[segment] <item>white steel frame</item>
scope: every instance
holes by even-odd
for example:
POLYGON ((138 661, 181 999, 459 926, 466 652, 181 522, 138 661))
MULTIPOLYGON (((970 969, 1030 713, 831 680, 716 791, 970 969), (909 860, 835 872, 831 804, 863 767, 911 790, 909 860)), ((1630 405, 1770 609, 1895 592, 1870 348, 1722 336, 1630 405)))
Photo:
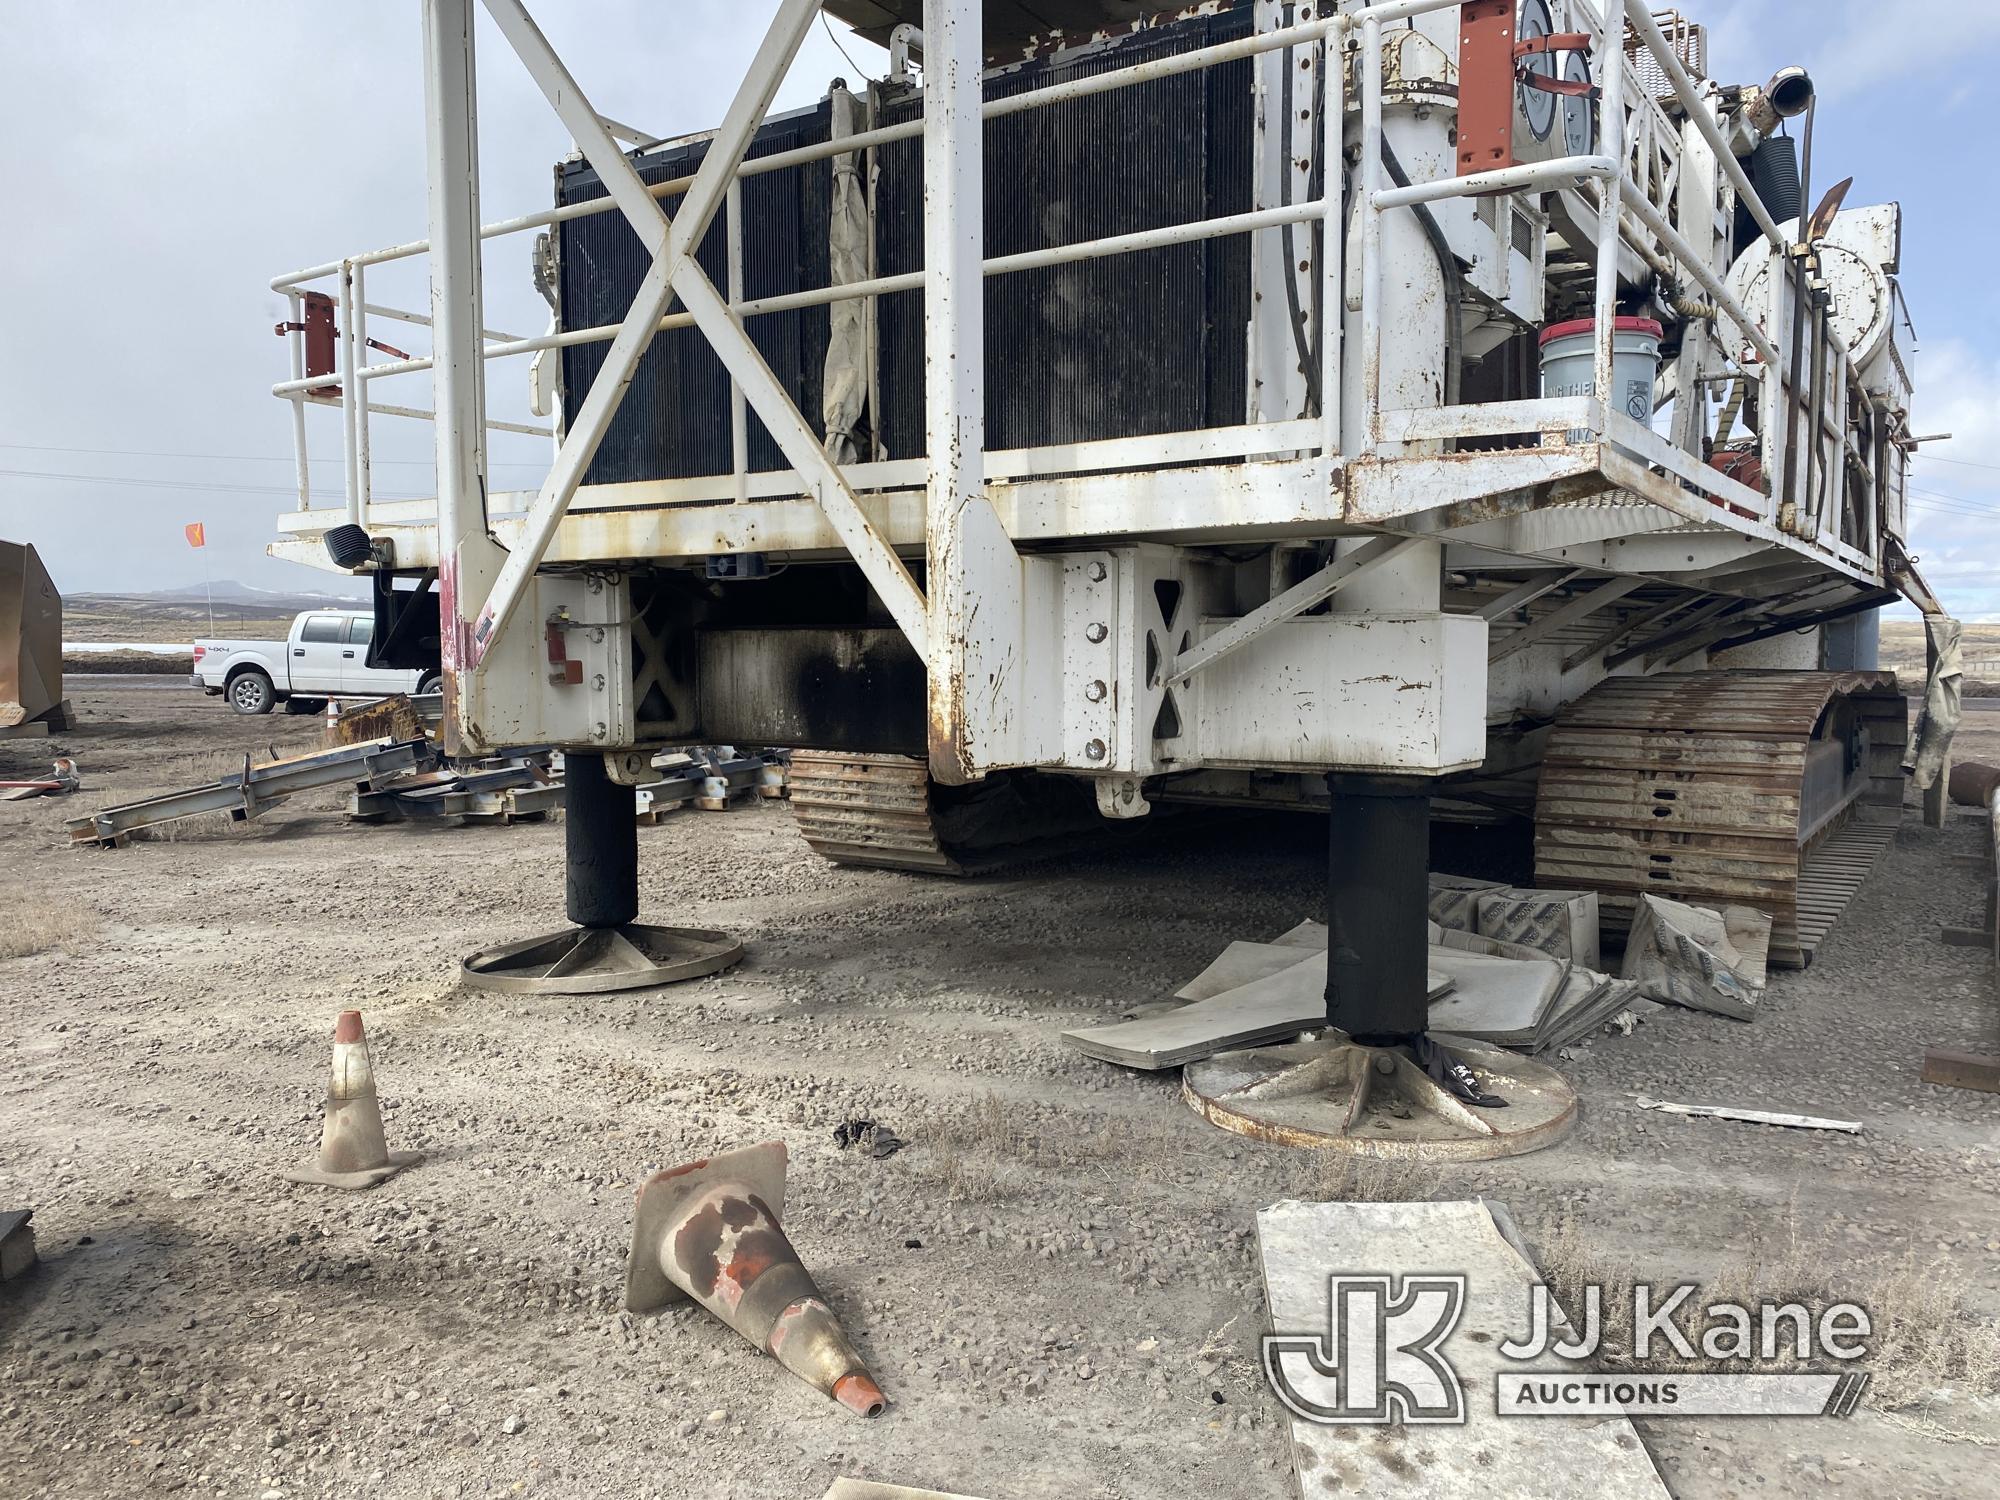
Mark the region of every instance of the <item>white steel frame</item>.
MULTIPOLYGON (((303 406, 326 401, 341 407, 347 520, 370 528, 437 523, 436 559, 399 555, 399 563, 435 566, 459 630, 448 630, 447 661, 470 671, 515 614, 539 565, 568 558, 678 555, 671 538, 701 531, 704 551, 836 547, 854 559, 930 668, 934 746, 954 741, 967 774, 962 684, 990 681, 1021 653, 1030 585, 1016 542, 1146 529, 1134 519, 1149 506, 1163 536, 1205 529, 1173 524, 1173 510, 1203 482, 1255 460, 1271 497, 1266 520, 1256 498, 1207 519, 1209 531, 1283 534, 1286 522, 1409 530, 1413 514, 1588 472, 1677 519, 1781 544, 1859 582, 1881 581, 1882 507, 1870 507, 1865 536, 1842 538, 1842 504, 1762 495, 1630 418, 1587 398, 1382 410, 1383 218, 1390 212, 1455 196, 1596 187, 1596 390, 1610 390, 1617 254, 1624 245, 1699 285, 1738 341, 1741 367, 1775 392, 1763 440, 1774 457, 1800 419, 1841 461, 1816 466, 1830 488, 1850 464, 1880 486, 1845 430, 1846 391, 1862 388, 1848 352, 1822 318, 1810 330, 1835 372, 1818 411, 1787 389, 1779 346, 1790 279, 1773 274, 1763 317, 1734 298, 1709 256, 1675 229, 1653 197, 1673 190, 1655 104, 1639 94, 1621 43, 1628 23, 1652 54, 1739 197, 1780 256, 1793 249, 1754 192, 1703 95, 1640 0, 1612 0, 1613 26, 1584 5, 1603 102, 1597 153, 1394 188, 1380 181, 1383 26, 1454 5, 1457 0, 1388 0, 1334 15, 1302 4, 1295 25, 990 101, 980 97, 980 0, 925 0, 924 117, 748 161, 743 156, 820 0, 785 0, 697 173, 647 186, 518 0, 482 1, 603 182, 608 198, 479 224, 470 0, 424 0, 432 203, 430 237, 295 272, 271 283, 298 307, 308 284, 337 277, 341 364, 334 376, 304 374, 302 334, 291 334, 291 377, 272 390, 294 404, 302 533, 325 523, 310 510, 303 406), (1358 181, 1361 423, 1342 432, 1343 339, 1320 331, 1322 410, 1317 417, 1006 452, 984 451, 981 278, 1314 220, 1323 225, 1322 307, 1338 309, 1345 294, 1342 172, 1328 169, 1318 200, 987 259, 980 226, 981 121, 1283 49, 1315 49, 1325 80, 1322 153, 1341 161, 1352 47, 1362 143, 1358 181), (727 298, 689 254, 717 211, 728 211, 742 178, 921 135, 926 145, 925 269, 750 301, 742 298, 736 233, 727 298), (928 366, 925 457, 836 466, 742 329, 758 314, 908 290, 924 293, 927 348, 959 351, 928 366), (697 326, 731 374, 733 411, 753 410, 779 443, 789 470, 751 474, 739 439, 731 475, 584 490, 578 485, 654 332, 697 326), (653 265, 622 323, 521 338, 484 329, 479 312, 479 243, 616 209, 654 253, 653 265), (533 497, 491 494, 486 483, 485 430, 546 431, 484 417, 484 362, 593 342, 611 344, 597 382, 572 412, 548 476, 533 497), (375 503, 369 494, 369 416, 432 414, 366 399, 374 380, 431 370, 439 425, 439 502, 375 503), (434 310, 429 318, 366 302, 368 266, 430 253, 434 310), (433 327, 434 355, 368 363, 370 314, 433 327), (1536 445, 1440 461, 1404 445, 1506 433, 1538 437, 1536 445), (1074 496, 1092 488, 1121 498, 1110 525, 1080 519, 1074 496), (1193 462, 1214 467, 1151 472, 1144 493, 1119 472, 1193 462), (931 594, 920 593, 902 558, 925 556, 931 594), (704 501, 699 521, 646 507, 704 501), (1321 498, 1302 512, 1298 488, 1321 498)), ((1018 764, 1026 743, 998 722, 977 760, 1018 764)))

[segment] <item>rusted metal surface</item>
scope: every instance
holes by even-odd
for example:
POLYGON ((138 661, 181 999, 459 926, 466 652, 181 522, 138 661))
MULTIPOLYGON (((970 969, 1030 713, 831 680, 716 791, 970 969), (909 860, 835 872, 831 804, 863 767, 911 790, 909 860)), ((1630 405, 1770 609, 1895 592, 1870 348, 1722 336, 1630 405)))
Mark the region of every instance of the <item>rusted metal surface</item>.
POLYGON ((1977 762, 1961 762, 1950 766, 1948 786, 1951 802, 1972 807, 1987 807, 1993 803, 1995 790, 2000 790, 2000 766, 1977 762))
POLYGON ((719 931, 630 923, 604 928, 569 927, 558 932, 479 950, 462 961, 461 974, 466 983, 476 988, 512 993, 593 994, 654 987, 720 972, 736 963, 744 953, 742 942, 719 931))
MULTIPOLYGON (((1642 891, 1698 905, 1740 904, 1766 911, 1773 919, 1771 962, 1802 967, 1845 898, 1832 871, 1802 898, 1800 885, 1816 851, 1856 815, 1891 825, 1899 816, 1902 788, 1899 764, 1907 710, 1891 673, 1766 672, 1738 671, 1611 679, 1563 710, 1549 739, 1536 805, 1536 876, 1540 887, 1599 891, 1604 930, 1622 933, 1642 891), (1806 776, 1816 738, 1843 737, 1849 748, 1848 780, 1826 808, 1804 807, 1806 776)), ((1836 864, 1860 857, 1843 851, 1836 864)))
POLYGON ((1515 165, 1513 138, 1516 107, 1515 54, 1516 0, 1471 0, 1460 8, 1459 99, 1457 154, 1459 176, 1515 165))
POLYGON ((1000 771, 967 788, 942 787, 930 779, 923 761, 900 755, 797 751, 790 758, 790 798, 800 831, 814 851, 832 862, 949 875, 983 874, 1132 832, 1128 823, 1107 824, 1098 814, 1088 788, 1067 777, 1000 771))
POLYGON ((949 874, 966 873, 947 851, 930 803, 928 773, 925 762, 908 756, 795 751, 791 771, 791 802, 800 832, 814 851, 832 862, 949 874))
POLYGON ((0 729, 44 719, 62 705, 62 600, 32 545, 0 541, 0 729))
POLYGON ((1188 1065, 1183 1074, 1183 1097, 1196 1112, 1218 1127, 1273 1144, 1377 1158, 1423 1161, 1484 1160, 1523 1154, 1557 1143, 1577 1118, 1577 1096, 1553 1069, 1520 1056, 1441 1036, 1436 1039, 1475 1069, 1482 1086, 1508 1101, 1506 1109, 1473 1109, 1464 1105, 1398 1050, 1360 1047, 1334 1031, 1320 1038, 1220 1054, 1188 1065))
POLYGON ((344 709, 327 724, 326 740, 331 747, 385 738, 398 742, 423 739, 427 731, 421 717, 408 695, 398 694, 344 709))
POLYGON ((837 1321, 782 1227, 787 1149, 783 1142, 769 1142, 656 1173, 639 1191, 625 1302, 631 1311, 650 1311, 688 1296, 805 1381, 863 1417, 878 1416, 886 1407, 886 1398, 837 1321))

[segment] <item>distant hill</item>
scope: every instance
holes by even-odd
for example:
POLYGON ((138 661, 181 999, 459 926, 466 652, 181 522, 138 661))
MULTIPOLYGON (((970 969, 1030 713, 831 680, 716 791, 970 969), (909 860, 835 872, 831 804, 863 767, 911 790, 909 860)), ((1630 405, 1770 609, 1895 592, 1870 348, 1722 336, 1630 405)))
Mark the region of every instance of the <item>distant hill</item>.
POLYGON ((303 610, 364 607, 367 597, 360 594, 270 592, 229 580, 213 585, 212 630, 209 596, 201 587, 128 593, 76 593, 64 597, 63 636, 73 642, 112 641, 187 641, 196 636, 267 638, 281 636, 292 617, 303 610))
POLYGON ((364 602, 367 595, 358 590, 344 593, 318 592, 290 592, 262 589, 231 580, 216 581, 208 590, 198 584, 180 588, 125 595, 79 595, 70 597, 86 599, 107 599, 179 601, 205 602, 211 596, 217 605, 225 603, 252 605, 268 610, 281 609, 295 613, 299 610, 326 605, 342 605, 364 602))

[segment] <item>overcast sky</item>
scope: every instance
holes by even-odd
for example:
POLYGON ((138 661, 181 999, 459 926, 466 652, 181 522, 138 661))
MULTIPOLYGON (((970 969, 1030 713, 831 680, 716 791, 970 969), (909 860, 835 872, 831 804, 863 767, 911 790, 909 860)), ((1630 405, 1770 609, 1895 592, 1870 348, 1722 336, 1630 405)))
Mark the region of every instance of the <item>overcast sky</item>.
MULTIPOLYGON (((177 588, 213 576, 270 588, 325 587, 336 576, 267 560, 274 516, 293 507, 289 411, 267 389, 287 374, 273 274, 425 234, 420 12, 412 0, 0 3, 0 185, 11 208, 0 231, 0 536, 34 541, 63 590, 177 588), (187 547, 181 527, 198 519, 208 528, 205 553, 187 547)), ((1920 338, 1918 429, 1955 433, 1920 462, 1914 542, 1930 578, 1965 617, 2000 616, 2000 304, 1991 269, 1996 220, 1989 155, 1991 80, 2000 69, 2000 2, 1939 0, 1898 12, 1873 0, 1687 0, 1682 10, 1711 25, 1711 72, 1752 82, 1786 62, 1807 62, 1821 90, 1814 183, 1855 175, 1850 206, 1898 198, 1905 208, 1903 281, 1920 338)), ((771 0, 530 0, 531 8, 601 113, 664 136, 715 125, 776 5, 771 0)), ((567 135, 482 14, 482 171, 487 219, 546 206, 567 135)), ((781 108, 811 103, 832 77, 882 71, 885 56, 835 24, 815 31, 778 100, 781 108)), ((547 314, 528 277, 529 235, 487 245, 488 325, 539 333, 547 314)), ((430 494, 430 425, 380 417, 373 422, 378 496, 430 494)), ((337 417, 310 409, 316 491, 332 504, 342 489, 337 417)), ((496 484, 530 485, 545 466, 543 440, 495 435, 496 484)), ((426 283, 408 267, 371 272, 369 300, 427 311, 426 283)), ((525 417, 525 360, 492 366, 493 414, 525 417)), ((380 385, 376 399, 429 406, 427 376, 380 385)), ((404 347, 428 348, 424 330, 408 330, 404 347)), ((397 344, 398 328, 376 324, 370 332, 397 344)))

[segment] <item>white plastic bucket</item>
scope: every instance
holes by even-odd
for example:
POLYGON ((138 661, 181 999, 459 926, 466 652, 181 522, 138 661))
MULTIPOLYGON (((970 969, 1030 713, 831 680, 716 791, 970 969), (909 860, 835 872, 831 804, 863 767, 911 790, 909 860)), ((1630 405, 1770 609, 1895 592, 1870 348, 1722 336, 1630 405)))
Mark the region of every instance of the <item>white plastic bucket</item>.
MULTIPOLYGON (((1653 397, 1662 329, 1658 323, 1641 317, 1618 317, 1614 324, 1613 393, 1606 405, 1649 427, 1654 411, 1653 397)), ((1594 395, 1596 333, 1594 319, 1581 319, 1550 325, 1539 336, 1542 395, 1550 398, 1594 395)), ((1572 441, 1585 440, 1578 434, 1572 434, 1572 441)))

